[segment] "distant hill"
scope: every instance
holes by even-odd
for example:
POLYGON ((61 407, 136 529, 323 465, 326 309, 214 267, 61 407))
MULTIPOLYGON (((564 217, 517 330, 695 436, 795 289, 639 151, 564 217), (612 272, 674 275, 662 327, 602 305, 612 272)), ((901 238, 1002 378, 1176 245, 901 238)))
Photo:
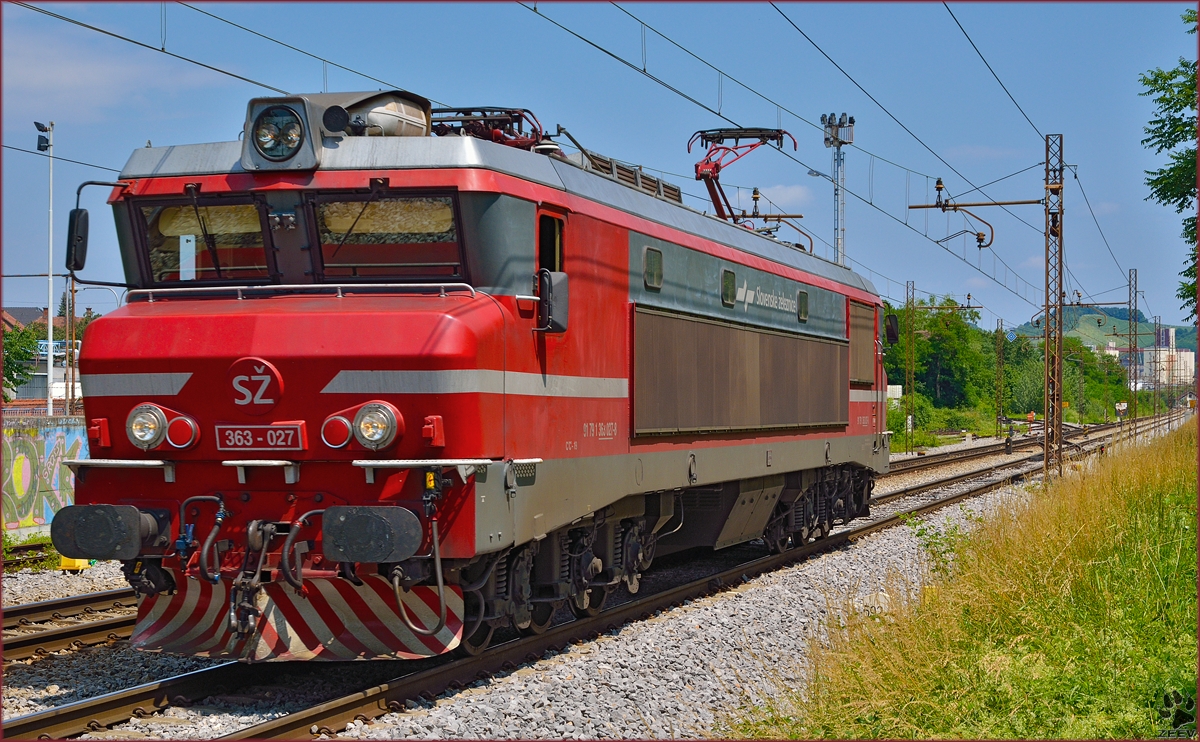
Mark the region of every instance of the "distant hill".
MULTIPOLYGON (((1066 307, 1063 314, 1065 335, 1079 338, 1083 343, 1103 349, 1111 340, 1123 347, 1125 343, 1124 338, 1112 336, 1128 333, 1128 308, 1104 308, 1103 313, 1098 308, 1066 307)), ((1164 325, 1163 327, 1174 327, 1176 331, 1176 348, 1197 351, 1197 332, 1195 326, 1164 325)), ((1154 324, 1139 310, 1139 347, 1153 347, 1152 329, 1154 324)), ((1043 330, 1027 323, 1015 328, 1019 335, 1040 335, 1043 330)))

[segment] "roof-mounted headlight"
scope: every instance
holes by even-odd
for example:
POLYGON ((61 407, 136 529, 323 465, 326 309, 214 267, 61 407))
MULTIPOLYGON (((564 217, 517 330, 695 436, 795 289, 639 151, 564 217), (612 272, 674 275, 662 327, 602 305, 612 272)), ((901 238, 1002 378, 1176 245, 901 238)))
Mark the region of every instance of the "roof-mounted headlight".
POLYGON ((266 109, 257 116, 252 127, 252 136, 255 149, 265 158, 277 162, 289 159, 296 154, 304 140, 304 129, 300 117, 288 106, 276 105, 266 109))

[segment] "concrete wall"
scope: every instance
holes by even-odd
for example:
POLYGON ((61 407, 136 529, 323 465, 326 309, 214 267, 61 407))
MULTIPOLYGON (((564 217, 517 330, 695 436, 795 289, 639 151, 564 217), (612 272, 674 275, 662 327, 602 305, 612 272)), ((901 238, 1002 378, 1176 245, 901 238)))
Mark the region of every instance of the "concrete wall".
POLYGON ((2 443, 3 469, 2 511, 5 534, 20 538, 33 533, 48 531, 50 522, 58 508, 74 503, 74 479, 70 470, 60 465, 63 460, 88 457, 87 439, 83 417, 26 417, 28 418, 4 418, 2 443))

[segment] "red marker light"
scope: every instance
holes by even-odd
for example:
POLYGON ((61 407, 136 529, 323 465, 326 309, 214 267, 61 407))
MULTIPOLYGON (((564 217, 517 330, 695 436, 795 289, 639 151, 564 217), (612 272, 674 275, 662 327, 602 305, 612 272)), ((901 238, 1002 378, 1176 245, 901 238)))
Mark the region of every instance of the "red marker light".
POLYGON ((171 419, 167 427, 166 439, 169 444, 177 449, 185 449, 194 445, 199 440, 199 428, 195 421, 189 417, 181 415, 171 419))
POLYGON ((341 448, 348 444, 352 435, 351 423, 348 419, 339 415, 335 415, 326 419, 321 428, 321 436, 324 443, 331 448, 341 448))

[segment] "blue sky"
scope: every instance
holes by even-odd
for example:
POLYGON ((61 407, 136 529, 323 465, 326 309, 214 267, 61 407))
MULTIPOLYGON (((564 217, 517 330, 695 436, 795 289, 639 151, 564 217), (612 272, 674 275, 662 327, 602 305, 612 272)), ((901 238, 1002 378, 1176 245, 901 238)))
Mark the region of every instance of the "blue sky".
MULTIPOLYGON (((1196 38, 1184 34, 1181 3, 955 3, 950 8, 1041 133, 1063 133, 1067 163, 1074 165, 1116 258, 1109 255, 1073 178, 1065 193, 1068 284, 1101 301, 1125 301, 1125 269, 1138 268, 1144 312, 1182 322, 1175 291, 1186 247, 1180 238, 1180 215, 1145 199, 1144 172, 1166 161, 1139 145, 1153 104, 1139 95, 1138 73, 1196 55, 1196 38)), ((729 124, 516 4, 210 3, 196 6, 307 51, 447 104, 529 107, 550 130, 562 123, 589 149, 671 174, 665 177, 698 197, 705 189, 690 176, 698 156, 685 148, 693 131, 729 124)), ((856 146, 847 150, 847 188, 875 205, 847 196, 846 253, 883 293, 903 300, 905 280, 914 280, 919 291, 972 296, 986 307, 981 325, 1024 322, 1035 314, 1041 291, 1044 249, 1041 206, 1012 207, 1026 224, 994 207, 978 213, 997 229, 994 246, 982 252, 959 237, 941 246, 931 242, 963 229, 962 217, 905 210, 924 199, 928 176, 942 176, 952 194, 972 187, 901 128, 767 4, 634 3, 620 6, 724 72, 813 123, 826 111, 856 116, 856 146), (1022 290, 1014 272, 1034 287, 1022 290)), ((32 121, 56 121, 56 155, 120 169, 135 147, 236 139, 249 98, 268 93, 257 86, 7 3, 3 7, 3 144, 32 149, 37 139, 32 121)), ((941 3, 784 3, 779 6, 811 39, 921 140, 974 184, 980 185, 1042 162, 1044 143, 1000 88, 941 3)), ((723 173, 726 184, 760 188, 784 210, 806 214, 802 224, 826 243, 832 243, 833 197, 829 181, 807 176, 808 167, 830 173, 830 156, 818 130, 754 95, 649 30, 645 32, 646 71, 742 125, 783 126, 800 141, 794 159, 758 150, 723 173)), ((381 86, 173 3, 52 3, 48 10, 153 45, 165 49, 291 92, 342 90, 371 90, 381 86)), ((3 273, 45 272, 47 244, 47 164, 44 158, 5 149, 3 153, 3 273)), ((537 11, 640 66, 644 39, 640 22, 611 4, 542 2, 537 11)), ((122 279, 104 189, 88 189, 83 204, 93 212, 87 278, 122 279)), ((113 173, 57 161, 55 168, 54 265, 61 271, 67 217, 79 181, 115 177, 113 173)), ((1041 166, 983 189, 994 199, 1040 198, 1041 166)), ((4 279, 4 305, 45 305, 45 280, 4 279)), ((104 313, 115 305, 108 291, 88 290, 79 301, 104 313)), ((749 207, 748 189, 729 193, 749 207)))

